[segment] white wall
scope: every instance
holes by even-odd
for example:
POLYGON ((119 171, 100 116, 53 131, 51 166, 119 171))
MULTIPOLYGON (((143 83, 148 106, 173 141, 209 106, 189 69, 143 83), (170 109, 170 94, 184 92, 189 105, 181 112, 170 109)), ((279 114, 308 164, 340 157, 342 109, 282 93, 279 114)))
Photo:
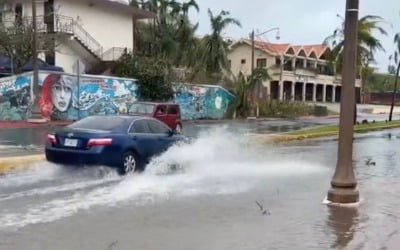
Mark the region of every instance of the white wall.
POLYGON ((57 39, 56 43, 55 60, 56 65, 63 68, 65 72, 70 73, 77 73, 76 65, 78 60, 80 61, 80 68, 81 74, 85 69, 89 69, 95 62, 95 58, 74 41, 68 39, 57 39))
MULTIPOLYGON (((252 74, 251 73, 251 46, 250 46, 246 44, 241 44, 243 45, 236 45, 233 50, 231 50, 228 54, 228 59, 231 60, 231 70, 234 75, 237 76, 240 71, 248 75, 252 74), (247 60, 245 64, 241 64, 241 62, 242 58, 243 59, 247 60)), ((257 66, 256 61, 257 63, 257 59, 264 59, 264 57, 267 61, 267 69, 275 64, 275 57, 268 54, 258 49, 255 49, 254 58, 254 67, 256 67, 257 66)))
MULTIPOLYGON (((32 5, 30 1, 25 2, 23 4, 23 16, 27 16, 31 17, 32 15, 32 5)), ((36 5, 36 10, 37 16, 43 16, 44 14, 44 3, 40 1, 38 1, 38 3, 36 5)))
POLYGON ((120 11, 109 9, 96 5, 89 7, 87 0, 55 0, 55 9, 59 9, 57 14, 68 16, 74 18, 76 21, 79 17, 79 24, 98 42, 102 45, 104 52, 113 47, 120 47, 132 49, 133 44, 132 23, 132 15, 124 13, 120 11))

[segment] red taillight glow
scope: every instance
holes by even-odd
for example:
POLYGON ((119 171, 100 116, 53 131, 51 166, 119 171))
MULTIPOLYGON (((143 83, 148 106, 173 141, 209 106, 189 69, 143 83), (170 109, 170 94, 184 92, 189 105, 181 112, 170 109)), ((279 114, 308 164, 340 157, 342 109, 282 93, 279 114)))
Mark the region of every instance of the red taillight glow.
POLYGON ((110 138, 102 138, 100 139, 91 139, 89 140, 87 145, 88 147, 97 146, 104 146, 111 145, 112 143, 112 139, 110 138))
POLYGON ((47 137, 48 142, 53 143, 51 144, 56 144, 57 141, 55 135, 50 135, 50 133, 47 137))

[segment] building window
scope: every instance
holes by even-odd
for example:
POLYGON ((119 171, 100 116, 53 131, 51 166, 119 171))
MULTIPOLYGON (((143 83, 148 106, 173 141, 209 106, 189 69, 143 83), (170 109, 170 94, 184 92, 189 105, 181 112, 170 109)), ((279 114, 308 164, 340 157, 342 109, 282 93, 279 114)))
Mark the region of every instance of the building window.
POLYGON ((277 65, 281 65, 281 58, 277 57, 275 60, 275 64, 277 65))
POLYGON ((245 59, 241 59, 241 64, 246 64, 246 60, 245 59))
POLYGON ((17 3, 15 6, 15 21, 17 25, 22 25, 22 20, 23 8, 21 3, 17 3))
POLYGON ((262 59, 257 59, 256 64, 258 68, 265 68, 267 66, 267 62, 266 58, 260 58, 262 59))

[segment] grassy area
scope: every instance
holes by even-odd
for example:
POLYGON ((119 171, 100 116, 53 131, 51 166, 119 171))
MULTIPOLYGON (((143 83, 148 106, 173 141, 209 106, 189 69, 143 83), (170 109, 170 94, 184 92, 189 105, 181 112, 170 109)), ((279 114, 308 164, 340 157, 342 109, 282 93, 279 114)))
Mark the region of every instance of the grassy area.
MULTIPOLYGON (((290 132, 277 137, 273 140, 276 142, 283 141, 299 140, 313 138, 322 137, 337 136, 339 128, 337 125, 330 125, 328 126, 324 126, 308 129, 290 132)), ((354 126, 354 133, 363 133, 387 129, 400 127, 400 120, 395 120, 397 121, 387 122, 383 121, 374 123, 362 124, 354 126)))

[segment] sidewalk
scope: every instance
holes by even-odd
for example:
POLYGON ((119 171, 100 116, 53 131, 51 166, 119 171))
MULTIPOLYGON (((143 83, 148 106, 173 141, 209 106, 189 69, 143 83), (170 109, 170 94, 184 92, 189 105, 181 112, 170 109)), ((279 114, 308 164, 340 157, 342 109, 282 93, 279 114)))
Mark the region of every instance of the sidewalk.
POLYGON ((51 121, 43 123, 32 123, 25 121, 0 121, 0 130, 2 129, 6 129, 25 128, 46 127, 47 126, 64 126, 68 125, 72 123, 72 121, 51 121))
POLYGON ((7 145, 0 145, 0 175, 10 172, 28 168, 33 164, 44 160, 45 159, 42 148, 17 146, 7 145))
POLYGON ((24 169, 33 165, 33 164, 44 160, 44 144, 46 140, 47 133, 59 126, 64 126, 71 123, 69 122, 49 122, 38 124, 31 123, 24 121, 19 121, 15 122, 9 121, 0 121, 0 174, 4 174, 8 172, 24 169))

